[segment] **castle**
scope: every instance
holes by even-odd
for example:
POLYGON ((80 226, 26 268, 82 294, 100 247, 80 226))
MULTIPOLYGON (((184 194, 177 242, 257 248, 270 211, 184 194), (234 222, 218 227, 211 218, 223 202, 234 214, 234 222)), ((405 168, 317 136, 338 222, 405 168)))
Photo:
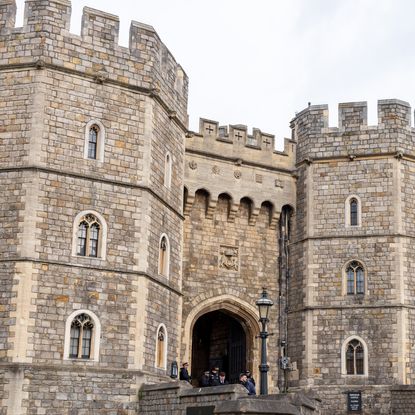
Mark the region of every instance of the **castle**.
POLYGON ((80 37, 69 32, 70 0, 26 0, 24 27, 15 29, 15 0, 0 0, 0 190, 0 414, 139 414, 138 400, 141 385, 169 381, 172 362, 189 362, 195 382, 203 370, 217 364, 236 382, 239 371, 249 368, 257 380, 260 358, 258 313, 255 303, 264 286, 275 303, 270 313, 268 349, 270 390, 307 390, 319 391, 329 414, 347 413, 347 392, 358 391, 366 414, 390 414, 392 404, 415 383, 415 292, 413 287, 415 220, 415 151, 409 104, 398 100, 378 101, 379 125, 368 126, 366 102, 339 104, 339 128, 328 127, 328 106, 309 106, 291 120, 292 139, 286 139, 283 153, 274 150, 274 136, 242 125, 222 126, 216 121, 201 119, 198 133, 187 130, 187 75, 150 25, 131 22, 129 48, 118 46, 118 17, 85 7, 80 37))

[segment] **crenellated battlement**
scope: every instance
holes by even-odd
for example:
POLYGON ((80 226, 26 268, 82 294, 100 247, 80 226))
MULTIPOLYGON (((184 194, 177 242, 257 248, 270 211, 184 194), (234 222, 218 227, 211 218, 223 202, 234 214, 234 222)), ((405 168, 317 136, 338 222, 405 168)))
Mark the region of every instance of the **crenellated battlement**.
POLYGON ((201 118, 199 122, 199 134, 205 138, 213 138, 220 141, 232 143, 235 145, 250 147, 257 149, 273 151, 275 146, 275 136, 270 134, 261 132, 261 130, 253 127, 252 134, 249 134, 247 126, 238 124, 239 125, 220 126, 219 122, 201 118))
POLYGON ((411 126, 411 107, 407 102, 395 99, 378 100, 378 125, 368 126, 367 115, 367 102, 360 102, 340 103, 338 109, 338 127, 329 127, 329 111, 327 105, 311 105, 302 111, 291 121, 292 137, 297 143, 297 163, 316 158, 347 157, 354 158, 358 155, 374 153, 390 153, 401 152, 414 153, 414 130, 411 126))
POLYGON ((70 33, 71 4, 69 0, 25 0, 24 27, 14 28, 16 13, 16 0, 3 0, 0 5, 0 66, 4 71, 8 65, 43 68, 62 69, 79 75, 91 77, 99 83, 107 82, 120 84, 127 87, 140 90, 160 98, 170 115, 187 126, 187 110, 188 78, 181 67, 160 39, 153 27, 135 21, 131 22, 128 48, 118 45, 119 31, 119 20, 117 16, 87 7, 83 9, 81 36, 70 33))
POLYGON ((257 128, 253 128, 251 135, 248 131, 247 126, 241 124, 225 126, 221 126, 217 121, 201 118, 199 122, 199 132, 190 134, 187 139, 186 144, 186 149, 191 152, 192 150, 234 159, 240 159, 243 163, 247 162, 263 164, 272 167, 278 167, 286 169, 292 169, 295 156, 295 142, 289 139, 285 139, 283 152, 275 150, 275 136, 264 132, 257 128))

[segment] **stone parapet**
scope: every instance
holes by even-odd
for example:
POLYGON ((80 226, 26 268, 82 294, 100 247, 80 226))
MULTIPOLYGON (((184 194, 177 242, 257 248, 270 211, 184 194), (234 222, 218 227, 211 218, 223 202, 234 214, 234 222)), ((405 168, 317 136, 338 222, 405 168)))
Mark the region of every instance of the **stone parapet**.
POLYGON ((187 125, 187 97, 188 79, 182 68, 177 62, 151 26, 132 21, 130 28, 130 41, 129 48, 118 46, 119 20, 116 16, 87 7, 83 11, 81 37, 69 32, 71 5, 69 0, 27 0, 25 5, 24 26, 20 28, 14 28, 16 8, 15 0, 7 0, 0 5, 0 69, 6 69, 10 66, 17 67, 48 67, 95 79, 99 83, 111 83, 150 94, 161 100, 172 118, 176 118, 183 126, 187 125))
POLYGON ((203 153, 207 155, 219 157, 236 161, 255 163, 267 167, 283 169, 292 169, 295 157, 296 143, 289 139, 285 139, 284 144, 284 151, 275 151, 275 136, 264 132, 257 128, 253 128, 250 135, 247 126, 238 124, 239 125, 220 126, 219 122, 202 118, 199 119, 199 133, 191 132, 188 136, 186 142, 186 149, 190 152, 203 153))
POLYGON ((175 415, 185 415, 189 409, 204 408, 206 412, 208 408, 214 414, 223 414, 234 415, 245 414, 306 415, 319 413, 319 399, 301 393, 281 395, 274 395, 251 397, 247 397, 247 390, 242 386, 238 384, 201 388, 192 388, 186 381, 152 385, 143 385, 139 392, 140 400, 139 414, 160 415, 168 413, 175 415))
POLYGON ((297 164, 317 159, 340 158, 348 158, 353 159, 365 156, 386 154, 415 155, 413 144, 415 133, 411 125, 411 109, 408 103, 397 99, 378 100, 378 125, 367 126, 367 102, 359 102, 343 103, 339 104, 339 127, 329 127, 329 113, 327 105, 311 105, 302 111, 291 121, 292 135, 293 140, 297 141, 297 164))

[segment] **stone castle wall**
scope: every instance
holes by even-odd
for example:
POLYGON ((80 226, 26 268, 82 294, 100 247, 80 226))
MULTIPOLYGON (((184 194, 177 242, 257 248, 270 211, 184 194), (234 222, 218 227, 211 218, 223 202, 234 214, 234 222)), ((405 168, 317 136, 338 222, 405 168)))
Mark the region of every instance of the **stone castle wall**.
POLYGON ((181 317, 182 198, 185 126, 187 122, 187 77, 151 27, 132 22, 129 49, 118 46, 118 17, 88 8, 84 9, 81 37, 69 33, 70 2, 63 0, 30 0, 26 2, 24 28, 14 28, 14 1, 3 2, 0 6, 0 69, 2 73, 0 93, 2 98, 0 137, 3 145, 0 161, 0 179, 2 190, 0 213, 2 276, 0 351, 5 370, 2 380, 1 408, 4 413, 66 413, 69 409, 105 411, 135 411, 139 387, 142 383, 167 379, 169 364, 178 358, 180 335, 177 323, 181 317), (101 329, 98 360, 68 359, 64 352, 66 322, 74 310, 86 310, 98 317, 101 329), (105 247, 98 258, 76 256, 75 217, 83 211, 97 212, 104 223, 101 242, 105 247), (103 157, 92 160, 85 157, 85 143, 90 122, 100 123, 103 157), (164 323, 167 333, 166 368, 156 368, 157 328, 164 323), (169 277, 159 274, 159 244, 162 233, 168 235, 170 246, 169 277), (164 186, 166 153, 170 155, 172 163, 171 186, 164 186))
MULTIPOLYGON (((297 360, 300 376, 299 384, 308 385, 317 389, 336 386, 335 391, 358 389, 364 391, 364 402, 373 402, 379 399, 376 388, 386 390, 388 385, 408 382, 413 370, 410 355, 410 317, 413 298, 407 288, 411 278, 407 268, 411 266, 408 249, 413 237, 404 206, 411 200, 410 191, 404 184, 404 180, 411 182, 411 174, 404 170, 412 167, 412 148, 413 132, 410 126, 410 108, 405 102, 394 100, 379 101, 379 126, 367 126, 365 103, 339 104, 339 128, 327 128, 327 106, 311 106, 299 114, 292 122, 293 132, 297 142, 297 228, 296 239, 292 245, 294 278, 291 284, 290 310, 291 315, 290 328, 293 360, 297 360), (349 336, 358 336, 367 344, 368 370, 366 374, 353 376, 342 374, 342 346, 349 336), (358 260, 365 266, 365 295, 347 295, 345 268, 351 260, 358 260), (361 213, 358 227, 347 223, 347 200, 351 195, 359 200, 361 213)), ((334 412, 338 399, 327 394, 324 405, 334 412)), ((389 407, 385 402, 378 413, 388 413, 389 407)), ((367 413, 377 413, 375 407, 367 406, 367 413)))

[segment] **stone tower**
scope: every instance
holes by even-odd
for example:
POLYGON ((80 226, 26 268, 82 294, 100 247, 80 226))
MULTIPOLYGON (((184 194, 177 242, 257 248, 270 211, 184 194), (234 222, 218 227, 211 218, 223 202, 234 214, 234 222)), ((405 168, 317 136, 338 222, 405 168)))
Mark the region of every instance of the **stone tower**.
POLYGON ((6 414, 64 414, 70 408, 98 413, 102 410, 134 410, 139 384, 167 379, 168 365, 179 357, 181 311, 182 199, 185 133, 187 120, 187 76, 150 26, 131 22, 129 48, 118 46, 118 17, 84 7, 81 37, 69 33, 71 6, 68 0, 26 0, 24 27, 14 29, 16 6, 14 0, 3 0, 0 4, 0 136, 1 148, 0 171, 0 253, 1 259, 0 402, 6 414))
POLYGON ((331 413, 345 413, 347 391, 356 390, 361 392, 365 413, 389 413, 390 385, 414 383, 413 331, 414 319, 413 265, 413 234, 414 134, 410 124, 410 108, 407 103, 396 100, 383 100, 378 103, 379 125, 367 126, 367 106, 365 102, 339 104, 339 128, 328 128, 328 106, 311 106, 299 113, 292 122, 293 137, 297 142, 297 193, 296 232, 291 245, 291 265, 293 278, 290 282, 289 341, 291 359, 297 362, 300 378, 290 384, 323 391, 325 405, 329 406, 331 413))

